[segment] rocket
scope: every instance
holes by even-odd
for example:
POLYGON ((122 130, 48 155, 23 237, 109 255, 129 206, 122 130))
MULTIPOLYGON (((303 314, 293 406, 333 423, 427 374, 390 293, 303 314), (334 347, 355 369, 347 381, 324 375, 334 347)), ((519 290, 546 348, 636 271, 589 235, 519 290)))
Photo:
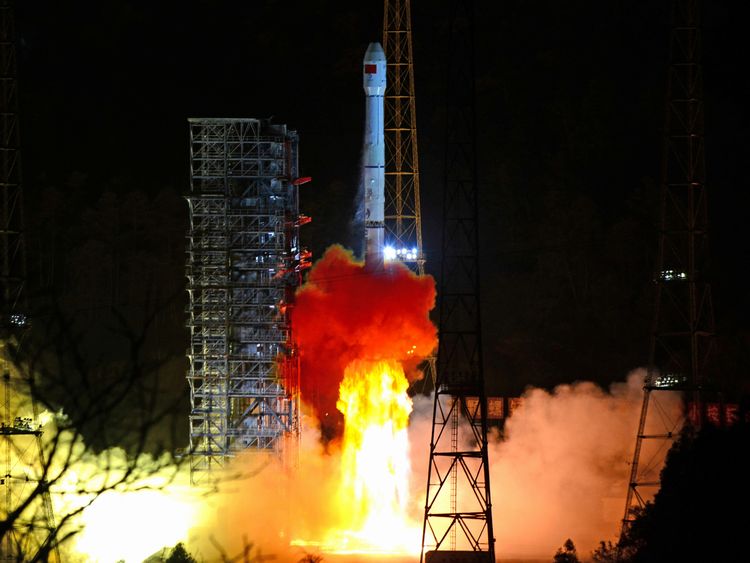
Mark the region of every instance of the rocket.
POLYGON ((386 86, 386 60, 384 51, 380 43, 370 43, 364 56, 363 65, 363 82, 366 104, 363 156, 363 182, 365 202, 365 266, 369 268, 382 268, 384 261, 384 249, 385 163, 384 120, 384 97, 386 86))

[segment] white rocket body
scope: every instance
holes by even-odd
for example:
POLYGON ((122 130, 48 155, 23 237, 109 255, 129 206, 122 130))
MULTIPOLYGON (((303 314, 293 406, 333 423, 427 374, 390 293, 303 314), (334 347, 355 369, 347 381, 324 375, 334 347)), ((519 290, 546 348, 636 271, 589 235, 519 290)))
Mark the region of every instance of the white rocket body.
POLYGON ((385 161, 384 130, 384 97, 386 86, 386 59, 382 46, 378 43, 370 43, 364 57, 363 66, 363 82, 366 98, 366 107, 363 164, 363 173, 365 204, 365 263, 367 267, 382 267, 384 260, 384 251, 385 161))

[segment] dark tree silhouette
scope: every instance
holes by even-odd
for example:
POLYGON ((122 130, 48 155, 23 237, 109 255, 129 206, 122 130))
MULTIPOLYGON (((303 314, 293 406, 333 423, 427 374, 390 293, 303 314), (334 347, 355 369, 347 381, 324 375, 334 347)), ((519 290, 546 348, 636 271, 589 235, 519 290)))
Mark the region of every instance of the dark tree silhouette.
POLYGON ((553 563, 580 563, 578 558, 576 549, 573 542, 570 538, 565 541, 562 547, 558 549, 553 559, 553 563))
POLYGON ((666 563, 688 561, 740 561, 746 559, 747 553, 744 537, 746 525, 741 513, 750 503, 750 466, 744 454, 750 447, 750 429, 745 422, 725 430, 707 427, 697 435, 688 433, 682 436, 669 453, 661 478, 662 485, 654 500, 639 511, 629 531, 619 542, 621 561, 631 563, 666 563))
POLYGON ((617 546, 610 541, 600 541, 600 545, 592 553, 592 560, 596 563, 618 563, 618 559, 617 546))
MULTIPOLYGON (((45 309, 36 309, 33 326, 21 338, 11 337, 2 341, 2 360, 7 376, 11 412, 7 415, 17 431, 20 423, 42 431, 40 452, 12 465, 15 473, 6 485, 14 500, 0 524, 0 544, 7 547, 9 538, 13 546, 5 556, 23 562, 44 561, 82 530, 79 517, 98 497, 109 491, 126 492, 166 486, 179 474, 183 460, 173 455, 178 447, 185 444, 184 434, 178 431, 184 422, 183 397, 164 394, 164 362, 155 359, 144 350, 153 329, 157 310, 145 311, 139 326, 114 307, 110 312, 112 323, 105 327, 99 326, 96 337, 115 343, 116 354, 93 355, 85 352, 86 324, 54 304, 45 309), (67 508, 50 519, 49 506, 44 501, 47 491, 53 496, 76 495, 76 503, 63 503, 67 508), (45 425, 33 418, 42 410, 49 414, 45 425), (161 484, 148 483, 148 479, 159 475, 161 484)), ((22 452, 21 436, 3 431, 11 458, 19 459, 22 452)))
POLYGON ((186 549, 182 543, 178 543, 172 550, 169 555, 165 562, 166 563, 197 563, 197 561, 186 549))

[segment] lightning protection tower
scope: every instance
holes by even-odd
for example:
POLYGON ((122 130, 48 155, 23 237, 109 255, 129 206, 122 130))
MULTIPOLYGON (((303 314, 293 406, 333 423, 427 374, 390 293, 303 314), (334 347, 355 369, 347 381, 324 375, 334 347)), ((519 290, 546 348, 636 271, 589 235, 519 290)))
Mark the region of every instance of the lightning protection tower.
POLYGON ((16 70, 14 3, 0 0, 0 372, 3 378, 4 404, 0 433, 3 441, 3 473, 0 482, 3 488, 2 515, 0 526, 0 560, 14 561, 31 560, 59 560, 56 538, 56 528, 48 486, 41 478, 46 472, 41 428, 35 423, 36 409, 26 381, 14 369, 7 353, 8 344, 20 347, 27 325, 27 308, 25 292, 26 270, 20 140, 18 117, 18 92, 16 70))
POLYGON ((310 254, 299 246, 299 225, 308 219, 298 213, 298 185, 306 179, 298 179, 298 138, 296 132, 262 119, 189 119, 191 151, 191 191, 188 199, 190 216, 187 264, 190 342, 189 357, 191 478, 195 485, 211 485, 219 476, 217 472, 237 453, 248 450, 282 455, 294 449, 294 441, 299 435, 298 375, 297 359, 291 346, 289 309, 301 270, 309 266, 310 254))
POLYGON ((682 428, 699 429, 705 418, 704 396, 710 390, 714 367, 712 363, 712 344, 714 333, 714 316, 710 284, 708 280, 708 226, 704 140, 703 77, 700 59, 701 37, 698 0, 674 0, 673 7, 664 148, 660 192, 660 231, 656 270, 654 278, 656 293, 649 366, 628 489, 622 533, 627 531, 634 517, 634 509, 644 506, 660 485, 658 472, 664 456, 682 428), (670 416, 663 406, 667 395, 676 393, 684 400, 688 416, 670 416))
POLYGON ((491 563, 495 561, 487 441, 487 404, 484 386, 479 290, 478 181, 476 154, 474 83, 473 6, 472 0, 455 0, 451 3, 451 17, 448 60, 447 127, 443 213, 442 261, 439 297, 439 339, 436 382, 423 530, 421 562, 440 563, 451 561, 491 563))

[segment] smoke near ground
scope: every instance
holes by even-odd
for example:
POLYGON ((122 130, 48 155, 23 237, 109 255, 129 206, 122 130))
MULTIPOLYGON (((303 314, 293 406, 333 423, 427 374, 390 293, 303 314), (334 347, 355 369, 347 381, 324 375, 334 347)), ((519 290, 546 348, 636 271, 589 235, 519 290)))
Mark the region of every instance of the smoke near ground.
MULTIPOLYGON (((495 433, 490 438, 490 461, 495 536, 499 558, 549 558, 566 539, 571 537, 582 555, 589 554, 602 539, 614 539, 619 531, 642 397, 643 370, 632 372, 624 383, 616 383, 606 390, 586 381, 560 386, 551 391, 531 388, 526 391, 523 403, 507 422, 504 441, 495 433)), ((193 534, 201 536, 200 553, 209 558, 218 554, 208 535, 232 553, 242 549, 243 536, 256 543, 264 553, 273 553, 282 561, 297 561, 306 553, 318 553, 315 541, 324 539, 328 530, 346 525, 347 509, 332 502, 339 484, 339 453, 320 446, 317 430, 310 428, 304 438, 298 471, 289 471, 269 460, 257 474, 258 461, 251 456, 239 459, 236 468, 252 474, 245 480, 227 485, 227 494, 212 498, 211 517, 193 534), (293 539, 313 542, 305 546, 288 545, 293 539)), ((420 528, 424 501, 432 412, 432 398, 416 397, 409 431, 412 469, 408 517, 420 528)), ((664 408, 676 415, 681 410, 677 395, 666 401, 664 408)))
MULTIPOLYGON (((625 383, 615 383, 607 391, 590 382, 578 382, 557 387, 551 391, 531 387, 524 393, 522 404, 506 422, 504 440, 494 431, 489 438, 489 455, 496 552, 500 558, 550 558, 567 538, 572 538, 580 554, 590 553, 601 540, 615 539, 619 532, 643 395, 644 370, 637 370, 629 374, 625 383)), ((411 428, 413 503, 416 509, 424 504, 432 409, 432 399, 423 399, 415 402, 411 428)), ((661 397, 661 410, 676 418, 681 410, 679 396, 661 397)), ((647 453, 657 474, 663 462, 665 450, 647 453)), ((659 422, 650 420, 650 425, 658 426, 659 422)))
POLYGON ((323 538, 327 530, 341 522, 345 515, 340 513, 331 500, 335 498, 339 478, 340 456, 336 453, 324 452, 317 429, 307 431, 302 437, 298 466, 295 470, 284 466, 277 457, 251 453, 239 456, 227 470, 225 479, 217 491, 207 494, 202 500, 200 520, 190 533, 189 549, 200 560, 220 560, 222 551, 231 558, 241 554, 252 543, 252 556, 273 554, 279 562, 296 562, 306 553, 316 552, 316 548, 289 545, 296 539, 310 540, 323 538))
MULTIPOLYGON (((529 389, 524 395, 523 404, 506 423, 506 440, 492 442, 490 454, 495 531, 498 553, 508 556, 549 556, 568 538, 572 538, 581 554, 591 553, 600 540, 615 539, 623 516, 626 492, 642 401, 644 370, 630 373, 625 383, 612 384, 608 392, 587 381, 557 387, 551 393, 541 389, 529 389)), ((676 395, 666 399, 663 407, 672 414, 680 413, 680 401, 676 395)), ((660 468, 665 451, 660 451, 650 462, 660 468)))
POLYGON ((0 513, 0 519, 6 520, 5 510, 26 506, 14 522, 15 538, 24 560, 31 560, 53 526, 61 558, 76 563, 128 561, 142 561, 166 545, 173 545, 184 538, 201 507, 190 487, 187 466, 177 466, 168 454, 156 457, 144 452, 134 454, 116 446, 100 451, 89 446, 63 412, 35 411, 25 385, 14 371, 12 388, 6 405, 13 428, 30 430, 27 434, 6 435, 4 443, 8 465, 3 483, 8 498, 0 513), (43 480, 49 485, 52 518, 46 513, 38 483, 43 480), (32 430, 41 430, 41 443, 37 442, 32 430))
MULTIPOLYGON (((524 402, 507 421, 504 441, 496 434, 490 437, 490 461, 495 533, 499 558, 548 558, 570 536, 582 555, 590 552, 601 539, 612 539, 618 534, 642 396, 643 371, 633 372, 626 381, 604 390, 586 381, 560 386, 552 391, 531 388, 524 394, 524 402)), ((336 447, 322 447, 317 422, 308 416, 296 470, 282 465, 276 457, 249 454, 236 458, 219 490, 190 501, 182 494, 158 500, 147 498, 153 492, 125 493, 109 501, 106 494, 93 505, 83 524, 88 528, 75 546, 80 560, 115 560, 127 553, 127 537, 143 537, 143 533, 122 534, 123 530, 148 529, 155 532, 154 550, 160 541, 169 542, 163 525, 178 522, 187 527, 185 516, 195 514, 187 546, 201 560, 220 560, 222 553, 234 558, 252 543, 252 555, 274 554, 279 562, 296 562, 307 553, 319 553, 318 543, 324 543, 331 530, 345 528, 350 516, 345 503, 335 502, 340 482, 341 455, 336 447), (125 540, 122 548, 115 542, 125 540), (97 545, 87 543, 96 538, 97 545)), ((412 469, 407 519, 420 529, 423 508, 432 414, 432 398, 416 396, 409 429, 410 452, 412 469)), ((661 407, 674 415, 680 412, 679 397, 673 396, 661 407)), ((75 477, 86 478, 99 464, 78 465, 75 477)), ((173 542, 181 538, 180 530, 175 530, 173 542)), ((347 561, 341 555, 335 561, 347 561)))
MULTIPOLYGON (((364 361, 397 360, 413 380, 417 364, 435 345, 436 330, 427 317, 436 297, 433 278, 416 276, 400 264, 370 273, 349 252, 338 246, 331 248, 310 272, 310 281, 299 292, 294 317, 295 337, 300 346, 305 406, 298 459, 284 465, 276 456, 248 453, 233 460, 218 490, 190 500, 180 485, 184 474, 166 487, 177 494, 152 498, 150 490, 101 495, 83 516, 84 531, 73 548, 83 560, 116 560, 135 547, 132 537, 145 538, 147 533, 134 530, 135 523, 157 533, 153 541, 138 547, 186 539, 191 552, 201 560, 211 561, 241 556, 275 555, 277 561, 297 562, 306 554, 317 554, 338 531, 347 530, 352 518, 351 508, 341 496, 342 468, 341 442, 321 434, 335 409, 346 367, 364 361), (180 522, 179 528, 165 535, 165 524, 180 522), (123 516, 129 523, 127 533, 121 533, 123 516)), ((495 537, 499 558, 549 558, 569 536, 583 555, 589 553, 601 539, 614 539, 619 529, 641 403, 644 372, 639 370, 606 391, 587 381, 560 386, 551 391, 528 388, 521 404, 507 421, 502 438, 496 431, 490 437, 490 462, 495 537)), ((408 431, 410 477, 403 521, 419 550, 432 420, 432 398, 415 396, 408 431)), ((112 469, 114 459, 126 459, 124 452, 112 450, 101 455, 79 460, 72 484, 91 480, 105 462, 112 469)), ((674 417, 681 411, 679 397, 667 394, 658 412, 674 417)), ((665 452, 648 453, 649 463, 658 470, 665 452)), ((349 561, 343 556, 323 556, 332 561, 349 561)), ((164 489, 163 480, 145 488, 164 489)))

